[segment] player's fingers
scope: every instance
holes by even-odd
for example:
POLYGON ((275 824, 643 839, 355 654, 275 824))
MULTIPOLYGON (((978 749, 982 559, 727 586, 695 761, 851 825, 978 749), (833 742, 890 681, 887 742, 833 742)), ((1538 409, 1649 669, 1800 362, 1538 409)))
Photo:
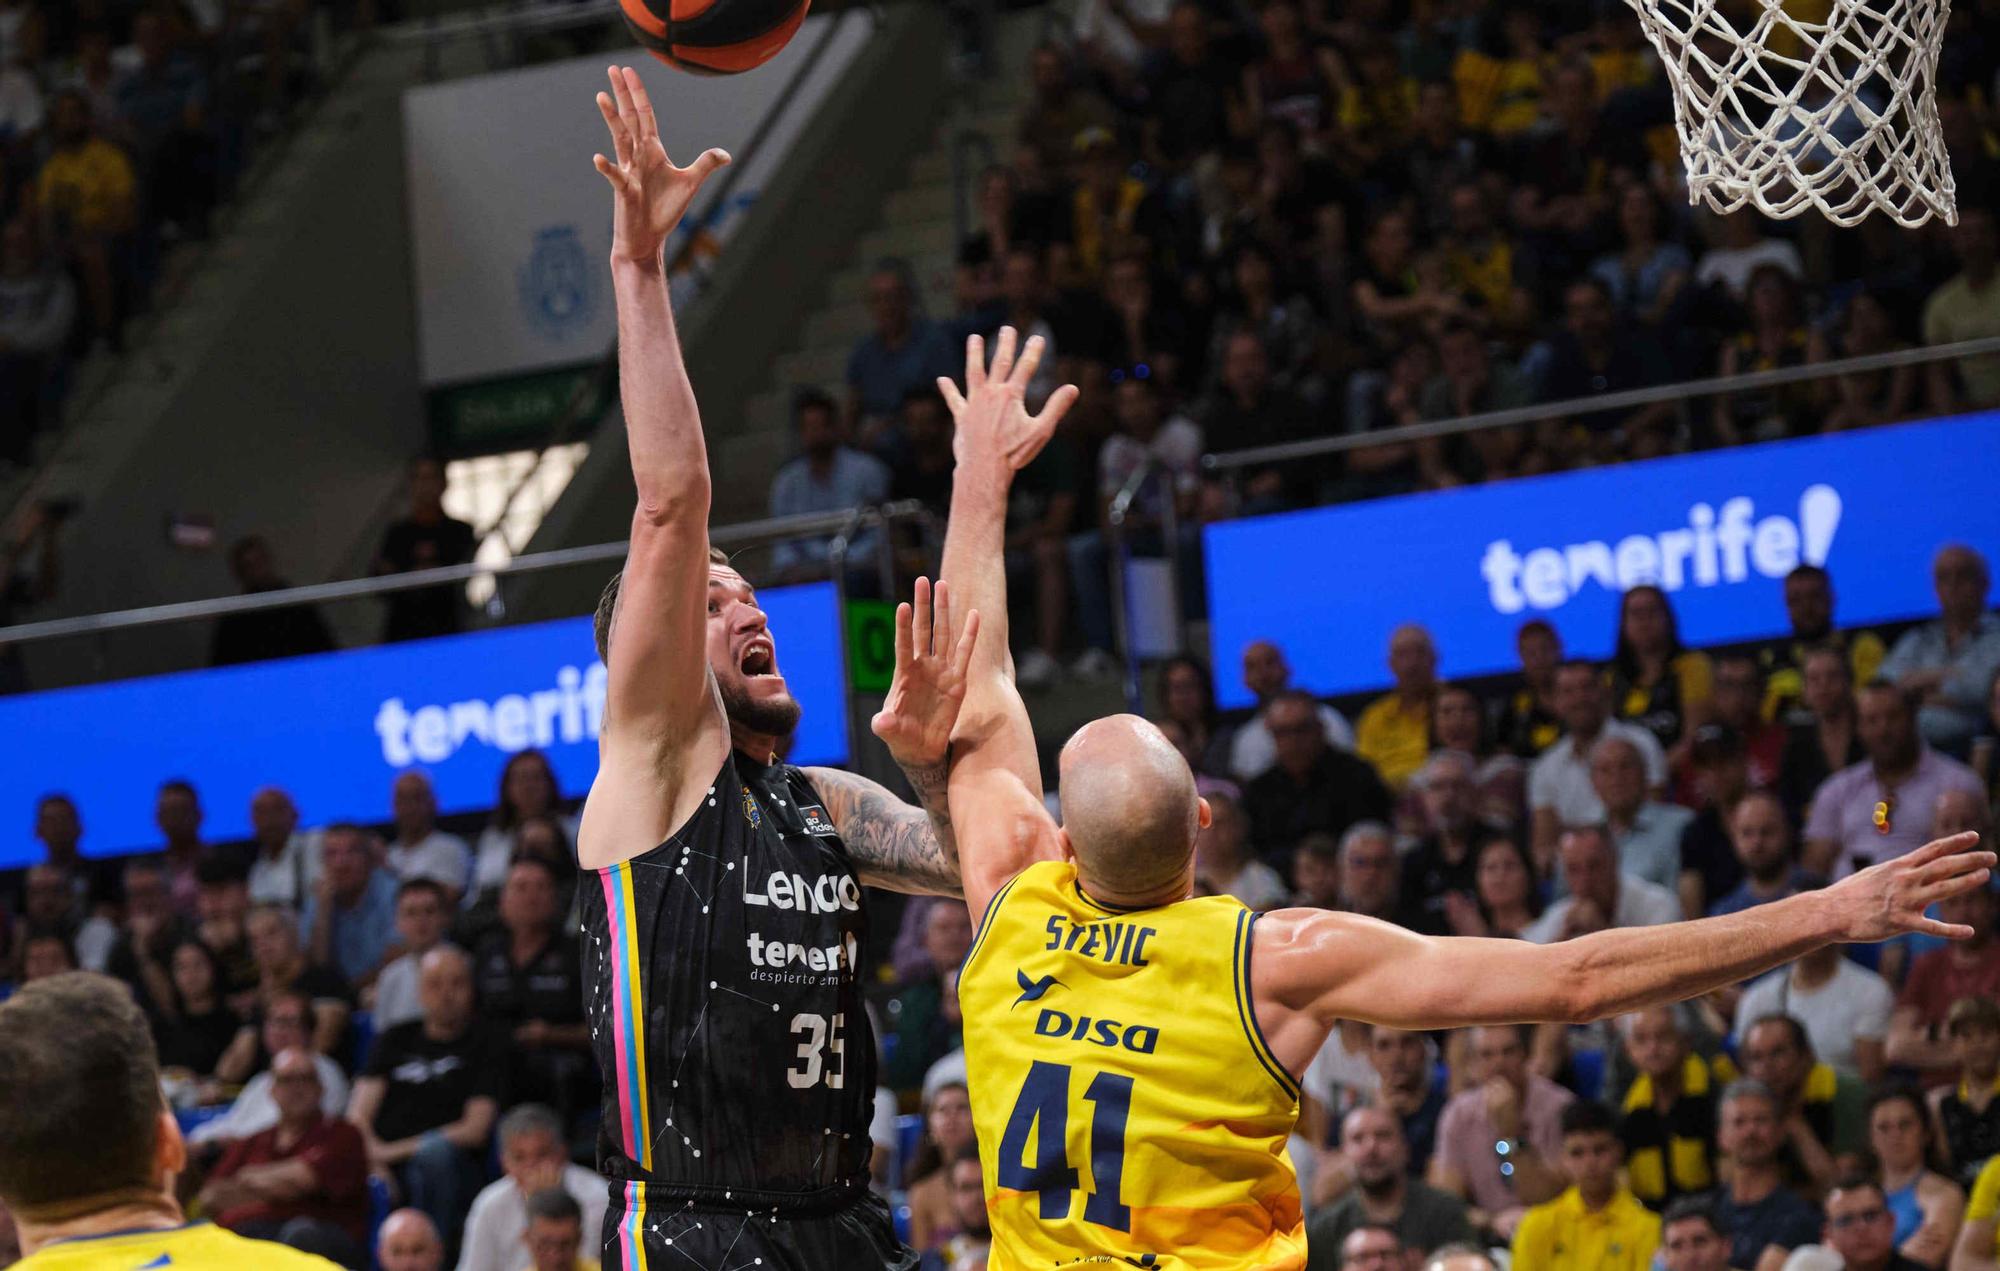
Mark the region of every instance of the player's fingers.
POLYGON ((879 738, 886 740, 892 730, 893 718, 886 710, 875 713, 871 720, 871 731, 879 738))
POLYGON ((629 133, 619 115, 617 105, 610 94, 601 92, 595 95, 596 103, 611 135, 619 163, 629 162, 631 155, 631 145, 629 133))
POLYGON ((1917 888, 1912 902, 1922 908, 1941 900, 1960 895, 1979 887, 1984 887, 1991 876, 1990 869, 1981 868, 1971 873, 1948 877, 1917 888))
POLYGON ((1971 848, 1979 841, 1977 832, 1968 831, 1929 842, 1901 858, 1906 867, 1915 868, 1942 857, 1971 848))
POLYGON ((1974 871, 1992 869, 1997 863, 1993 852, 1964 851, 1951 853, 1923 864, 1912 871, 1919 882, 1926 883, 1959 877, 1974 871))
POLYGON ((965 400, 956 383, 948 377, 941 376, 936 378, 936 384, 948 408, 955 418, 961 413, 965 405, 965 400))
POLYGON ((636 135, 636 121, 622 69, 614 65, 607 70, 611 88, 611 94, 620 121, 629 135, 636 135))
POLYGON ((624 71, 628 92, 632 100, 637 124, 637 137, 641 140, 657 137, 657 123, 651 103, 643 82, 635 68, 626 67, 624 71))
POLYGON ((1066 384, 1053 391, 1042 409, 1034 419, 1039 429, 1052 432, 1078 399, 1080 391, 1076 386, 1066 384))
POLYGON ((980 621, 979 612, 975 609, 966 614, 962 631, 953 655, 952 668, 954 676, 962 683, 969 672, 970 663, 975 649, 980 621))
POLYGON ((988 379, 1006 382, 1013 368, 1018 335, 1015 328, 1010 325, 1003 325, 998 332, 991 364, 988 370, 988 379))
POLYGON ((932 586, 933 604, 932 642, 929 651, 938 656, 943 657, 949 654, 953 628, 951 619, 950 592, 948 583, 941 579, 932 586))
POLYGON ((895 666, 899 671, 907 666, 911 660, 912 642, 912 606, 906 602, 898 605, 896 613, 894 642, 895 666))
POLYGON ((985 347, 983 337, 978 334, 974 334, 967 337, 966 356, 965 391, 969 394, 975 392, 984 385, 986 376, 985 359, 985 347))
POLYGON ((704 182, 711 174, 733 161, 731 157, 724 149, 712 148, 703 152, 694 162, 689 169, 697 186, 704 182))
POLYGON ((932 645, 933 613, 932 588, 928 579, 920 576, 914 582, 914 615, 912 627, 912 649, 914 658, 919 660, 931 653, 932 645))
POLYGON ((1041 336, 1031 336, 1026 342, 1019 357, 1012 370, 1009 382, 1013 386, 1024 390, 1033 379, 1045 351, 1045 342, 1041 336))
POLYGON ((1949 940, 1964 940, 1973 938, 1975 931, 1969 926, 1958 924, 1949 924, 1927 918, 1921 918, 1916 925, 1917 931, 1949 940))
POLYGON ((622 172, 601 154, 594 154, 593 165, 607 180, 616 192, 623 193, 625 186, 622 172))

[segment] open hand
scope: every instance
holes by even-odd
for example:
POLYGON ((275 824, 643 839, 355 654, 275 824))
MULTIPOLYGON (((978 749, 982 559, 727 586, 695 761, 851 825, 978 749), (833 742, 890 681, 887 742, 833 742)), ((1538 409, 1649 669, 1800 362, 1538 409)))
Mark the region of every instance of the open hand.
POLYGON ((951 644, 949 585, 941 581, 935 587, 935 614, 930 581, 920 577, 915 584, 914 603, 899 604, 896 617, 895 666, 891 687, 883 707, 872 720, 872 730, 884 742, 899 765, 907 769, 944 763, 966 689, 968 671, 979 625, 978 611, 968 612, 955 648, 951 644))
POLYGON ((1975 934, 1969 926, 1941 922, 1926 916, 1925 910, 1934 903, 1987 885, 1996 859, 1993 852, 1972 850, 1980 840, 1977 833, 1967 832, 1934 841, 1904 855, 1857 872, 1828 890, 1827 897, 1841 902, 1839 914, 1846 943, 1880 942, 1905 933, 1916 932, 1952 939, 1969 939, 1975 934))
POLYGON ((654 111, 638 73, 630 67, 609 69, 611 92, 597 94, 596 101, 611 134, 616 162, 595 154, 593 164, 612 186, 615 196, 613 257, 651 266, 659 267, 666 239, 674 232, 706 177, 732 160, 720 149, 706 150, 687 168, 674 167, 660 140, 654 111))
POLYGON ((976 456, 1003 460, 1010 471, 1020 471, 1040 452, 1079 393, 1074 385, 1064 385, 1053 392, 1038 414, 1028 415, 1024 396, 1043 356, 1046 345, 1040 336, 1030 338, 1016 360, 1017 332, 1010 326, 1000 328, 990 371, 986 365, 983 337, 975 334, 967 339, 964 394, 948 377, 938 377, 937 384, 955 420, 954 452, 960 462, 976 456))

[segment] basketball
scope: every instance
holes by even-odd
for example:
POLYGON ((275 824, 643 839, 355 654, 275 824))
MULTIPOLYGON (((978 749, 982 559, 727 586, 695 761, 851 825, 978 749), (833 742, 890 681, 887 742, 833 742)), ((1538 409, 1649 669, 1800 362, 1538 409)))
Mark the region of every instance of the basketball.
POLYGON ((791 40, 807 14, 810 0, 620 0, 625 21, 637 42, 661 61, 677 69, 702 74, 735 74, 753 69, 770 59, 791 40))

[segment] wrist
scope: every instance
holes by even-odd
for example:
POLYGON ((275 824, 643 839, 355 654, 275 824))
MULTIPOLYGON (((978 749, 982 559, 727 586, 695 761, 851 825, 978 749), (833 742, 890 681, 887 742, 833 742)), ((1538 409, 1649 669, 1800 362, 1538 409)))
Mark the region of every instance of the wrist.
POLYGON ((624 276, 635 281, 650 281, 664 277, 664 255, 663 246, 648 257, 635 257, 615 249, 611 256, 611 266, 615 281, 624 276))

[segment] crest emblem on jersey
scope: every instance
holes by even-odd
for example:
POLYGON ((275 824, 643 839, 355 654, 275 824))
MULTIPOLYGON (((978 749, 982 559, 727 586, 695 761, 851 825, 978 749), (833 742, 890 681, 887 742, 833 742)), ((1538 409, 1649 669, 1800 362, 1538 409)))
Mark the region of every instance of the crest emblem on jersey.
POLYGON ((758 828, 761 824, 761 810, 752 793, 746 789, 743 793, 743 809, 746 820, 753 829, 758 828))
POLYGON ((837 829, 823 807, 816 805, 800 805, 798 809, 808 833, 815 836, 830 837, 837 835, 837 829))
POLYGON ((1024 971, 1017 969, 1017 983, 1021 990, 1021 994, 1011 1006, 1017 1006, 1025 1002, 1037 1002, 1053 987, 1068 987, 1051 975, 1047 975, 1031 980, 1024 971))
POLYGON ((598 284, 595 270, 576 226, 562 223, 536 231, 529 255, 517 271, 517 291, 525 317, 540 334, 553 341, 565 340, 590 324, 598 308, 598 284))

